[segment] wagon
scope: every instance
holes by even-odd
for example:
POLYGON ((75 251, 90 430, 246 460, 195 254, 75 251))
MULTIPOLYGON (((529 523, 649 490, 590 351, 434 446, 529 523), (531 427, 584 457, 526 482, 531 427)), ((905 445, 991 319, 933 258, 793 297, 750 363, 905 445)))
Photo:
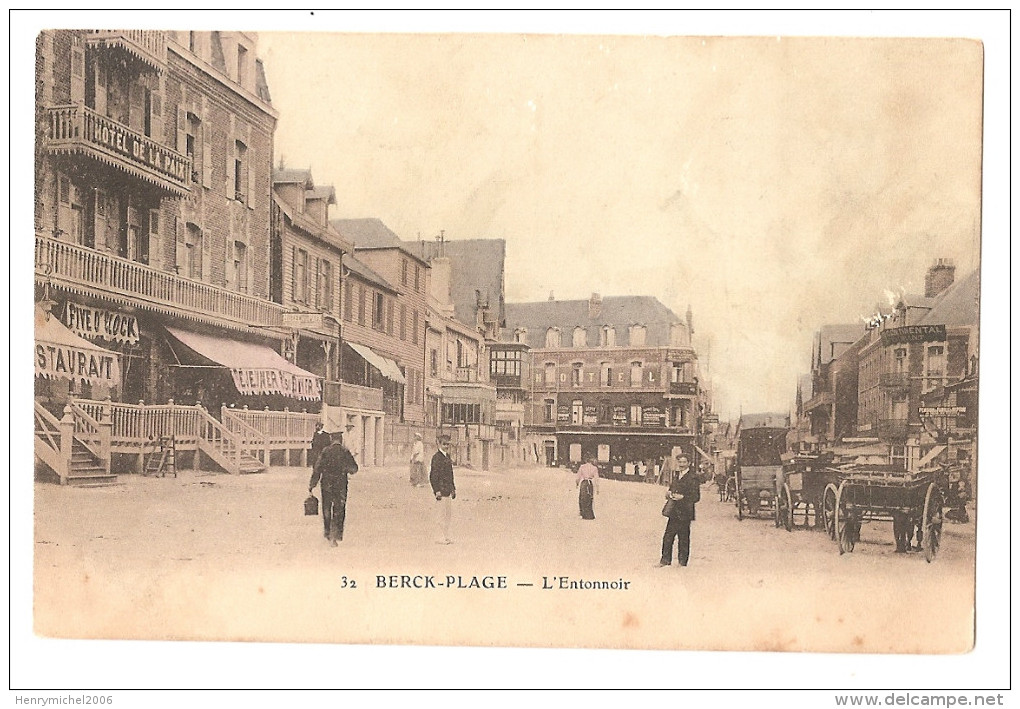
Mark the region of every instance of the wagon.
POLYGON ((786 449, 786 436, 789 426, 789 417, 781 414, 754 414, 742 416, 739 423, 737 457, 735 481, 735 498, 738 511, 738 519, 743 519, 746 514, 757 516, 763 511, 775 515, 777 481, 783 466, 782 456, 786 449))
POLYGON ((860 536, 861 524, 872 521, 892 521, 897 551, 906 551, 912 531, 917 527, 919 539, 926 561, 931 562, 938 552, 942 535, 944 496, 943 487, 932 472, 913 473, 874 466, 851 468, 845 471, 845 476, 836 489, 834 504, 835 537, 841 554, 852 552, 860 536))
POLYGON ((830 453, 814 455, 797 455, 785 461, 776 483, 775 525, 791 531, 797 526, 824 528, 831 538, 835 539, 835 502, 838 486, 844 476, 842 471, 834 465, 834 456, 830 453))

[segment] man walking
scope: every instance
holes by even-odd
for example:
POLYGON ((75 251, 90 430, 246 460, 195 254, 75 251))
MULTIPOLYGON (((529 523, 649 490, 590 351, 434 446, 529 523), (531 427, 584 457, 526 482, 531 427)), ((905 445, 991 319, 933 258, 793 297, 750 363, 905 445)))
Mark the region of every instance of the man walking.
POLYGON ((343 444, 343 433, 332 433, 332 440, 315 463, 309 485, 309 493, 321 482, 321 489, 324 535, 335 548, 343 538, 348 490, 348 477, 358 471, 358 466, 351 453, 343 444))
POLYGON ((438 543, 451 544, 450 530, 452 517, 452 500, 456 498, 456 493, 452 462, 448 453, 450 438, 444 435, 437 440, 438 450, 431 459, 429 479, 437 501, 440 505, 440 518, 443 537, 438 543))
POLYGON ((695 517, 695 505, 700 499, 700 481, 696 473, 691 470, 689 457, 679 452, 676 458, 676 468, 672 475, 666 498, 672 502, 662 542, 662 550, 659 567, 671 565, 674 539, 677 543, 677 553, 680 566, 687 566, 690 552, 690 526, 695 517))

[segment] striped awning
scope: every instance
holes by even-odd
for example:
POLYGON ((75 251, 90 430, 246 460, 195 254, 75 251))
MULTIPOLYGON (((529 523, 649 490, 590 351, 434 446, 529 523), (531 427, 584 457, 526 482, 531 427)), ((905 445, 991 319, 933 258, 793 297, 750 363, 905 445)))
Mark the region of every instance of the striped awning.
POLYGON ((349 342, 345 343, 371 365, 380 371, 383 376, 396 382, 402 384, 406 383, 404 377, 399 367, 395 361, 377 353, 368 346, 349 342))

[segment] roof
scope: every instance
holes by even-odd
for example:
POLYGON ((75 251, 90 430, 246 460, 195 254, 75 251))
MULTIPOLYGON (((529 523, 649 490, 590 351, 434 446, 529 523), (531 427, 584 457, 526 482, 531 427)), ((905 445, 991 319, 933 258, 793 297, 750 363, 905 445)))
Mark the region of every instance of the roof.
POLYGON ((607 296, 602 298, 599 315, 592 319, 589 314, 589 300, 559 300, 506 304, 506 329, 509 335, 519 328, 527 328, 527 343, 533 348, 544 348, 546 331, 551 327, 558 327, 563 334, 563 346, 569 346, 571 335, 575 327, 580 326, 586 330, 588 345, 593 346, 599 342, 599 331, 605 324, 616 328, 616 346, 629 346, 629 326, 633 324, 645 325, 646 330, 644 347, 670 346, 671 325, 685 322, 653 296, 607 296))
POLYGON ((270 104, 272 103, 271 96, 265 74, 264 66, 262 60, 257 58, 255 62, 256 72, 256 93, 260 99, 270 104))
POLYGON ((977 326, 979 321, 980 272, 976 269, 963 279, 957 281, 943 292, 932 309, 919 320, 919 324, 941 324, 949 326, 977 326))
POLYGON ((476 307, 477 299, 493 308, 501 325, 505 320, 504 284, 506 244, 504 239, 467 239, 446 241, 441 244, 427 241, 407 242, 407 247, 416 249, 423 259, 427 260, 442 255, 450 260, 451 277, 450 294, 455 309, 454 316, 460 322, 473 327, 476 323, 476 307))
POLYGON ((822 325, 816 335, 815 348, 812 359, 814 367, 831 362, 839 356, 845 348, 838 348, 839 343, 848 346, 862 337, 865 332, 864 325, 860 323, 852 323, 850 324, 830 324, 822 325))
POLYGON ((326 200, 328 204, 336 204, 335 189, 331 184, 319 187, 313 187, 310 189, 306 190, 306 200, 326 200))
POLYGON ((272 170, 272 180, 273 184, 291 184, 295 183, 304 184, 309 188, 313 187, 311 169, 294 169, 278 168, 272 170))
POLYGON ((378 218, 364 218, 362 219, 335 219, 330 221, 335 229, 354 243, 356 248, 403 248, 404 244, 398 236, 392 231, 378 218))
POLYGON ((375 271, 361 261, 353 254, 347 254, 344 259, 343 264, 348 270, 369 282, 384 288, 394 293, 398 293, 397 289, 384 278, 375 271))

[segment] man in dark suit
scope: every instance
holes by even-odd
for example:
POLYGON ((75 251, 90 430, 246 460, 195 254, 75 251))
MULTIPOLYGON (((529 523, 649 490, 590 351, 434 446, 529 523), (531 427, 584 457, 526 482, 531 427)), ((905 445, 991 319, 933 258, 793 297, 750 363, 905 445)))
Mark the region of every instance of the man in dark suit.
POLYGON ((324 535, 335 548, 343 538, 348 490, 348 477, 358 471, 358 466, 350 451, 342 443, 342 433, 332 433, 331 441, 315 463, 309 485, 309 494, 321 482, 321 489, 324 535))
POLYGON ((443 539, 438 543, 451 544, 452 540, 450 534, 450 529, 452 517, 452 500, 456 498, 456 493, 452 462, 448 453, 450 438, 444 435, 437 440, 438 449, 431 459, 429 479, 437 501, 441 506, 440 510, 443 539))
POLYGON ((680 566, 688 566, 690 550, 690 526, 695 517, 695 505, 700 499, 700 479, 690 466, 690 460, 685 454, 679 453, 676 457, 676 468, 673 472, 666 498, 674 501, 672 512, 668 517, 662 543, 662 550, 659 567, 671 565, 674 539, 677 543, 677 553, 680 566))
POLYGON ((323 451, 330 444, 330 434, 324 431, 322 422, 316 424, 310 447, 308 465, 314 468, 316 462, 323 451))

